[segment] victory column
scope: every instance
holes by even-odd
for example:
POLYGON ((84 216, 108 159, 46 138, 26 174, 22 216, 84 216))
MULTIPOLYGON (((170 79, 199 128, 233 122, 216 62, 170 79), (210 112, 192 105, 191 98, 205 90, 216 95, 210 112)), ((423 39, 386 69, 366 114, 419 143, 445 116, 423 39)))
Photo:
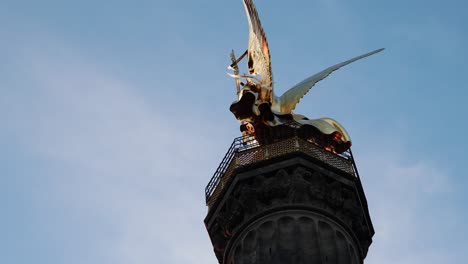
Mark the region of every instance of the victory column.
POLYGON ((206 188, 206 201, 209 208, 205 223, 219 263, 228 264, 282 264, 363 263, 374 234, 365 196, 351 150, 351 140, 344 127, 331 118, 310 119, 293 111, 303 96, 317 83, 339 68, 384 50, 379 49, 332 66, 303 80, 280 96, 274 94, 269 47, 255 7, 251 0, 243 0, 249 27, 249 39, 247 51, 237 59, 232 51, 230 68, 236 83, 237 99, 229 109, 240 122, 241 137, 235 139, 206 188), (246 56, 248 73, 240 74, 238 64, 246 56))

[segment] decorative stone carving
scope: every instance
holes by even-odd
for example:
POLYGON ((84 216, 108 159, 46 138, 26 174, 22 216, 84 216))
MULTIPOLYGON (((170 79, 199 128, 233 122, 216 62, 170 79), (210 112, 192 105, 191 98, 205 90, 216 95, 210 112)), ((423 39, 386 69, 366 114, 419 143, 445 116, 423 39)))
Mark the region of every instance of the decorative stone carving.
MULTIPOLYGON (((287 208, 301 208, 307 211, 321 214, 328 219, 333 219, 333 226, 340 225, 341 236, 346 237, 347 245, 353 241, 356 256, 363 259, 372 240, 372 233, 366 219, 363 208, 359 201, 357 191, 354 184, 360 184, 358 180, 354 182, 348 179, 342 180, 337 176, 324 174, 322 170, 315 169, 293 163, 288 166, 257 175, 251 173, 249 177, 242 177, 242 179, 231 184, 228 188, 226 197, 215 207, 210 210, 216 210, 209 219, 205 220, 220 263, 239 263, 234 261, 235 257, 231 256, 233 262, 226 262, 226 251, 230 243, 246 231, 247 226, 260 217, 267 217, 272 213, 288 210, 287 208), (214 222, 209 220, 213 218, 214 222)), ((269 233, 276 234, 272 239, 279 239, 279 231, 270 231, 269 233)), ((291 254, 303 255, 307 253, 297 251, 291 254)), ((256 250, 252 250, 252 254, 261 254, 256 250)), ((253 262, 247 263, 276 263, 274 262, 253 262)), ((307 259, 310 257, 298 257, 297 261, 303 258, 307 259)), ((290 263, 310 263, 308 262, 286 262, 290 263)), ((339 239, 334 234, 333 239, 339 239)), ((357 263, 355 262, 339 262, 343 263, 357 263)), ((261 234, 262 237, 268 234, 261 234)))
POLYGON ((256 220, 242 231, 234 240, 226 250, 225 254, 226 264, 252 263, 273 264, 283 264, 287 263, 300 264, 311 264, 334 263, 346 264, 351 263, 359 263, 359 253, 352 238, 342 226, 331 219, 320 214, 305 210, 284 210, 267 215, 256 220))

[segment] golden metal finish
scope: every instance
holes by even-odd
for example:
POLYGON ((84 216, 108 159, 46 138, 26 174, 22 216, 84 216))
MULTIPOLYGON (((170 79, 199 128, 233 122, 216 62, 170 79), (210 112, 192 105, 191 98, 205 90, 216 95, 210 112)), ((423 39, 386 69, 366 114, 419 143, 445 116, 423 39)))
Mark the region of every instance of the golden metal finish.
POLYGON ((247 60, 248 74, 240 75, 237 63, 241 60, 243 56, 236 60, 232 52, 231 59, 232 63, 229 68, 234 70, 234 74, 229 74, 236 79, 236 86, 238 94, 238 100, 231 105, 231 110, 241 122, 242 124, 251 123, 255 126, 260 125, 265 125, 271 127, 285 124, 286 121, 291 119, 303 125, 309 125, 315 127, 323 134, 330 135, 334 133, 337 135, 336 140, 340 142, 350 142, 350 138, 344 127, 334 120, 329 118, 323 118, 311 120, 301 115, 297 115, 293 111, 303 96, 318 82, 324 79, 333 72, 344 66, 361 59, 372 55, 382 51, 383 49, 376 50, 337 64, 307 78, 294 86, 282 95, 278 97, 274 94, 270 55, 267 39, 256 10, 252 0, 243 0, 249 27, 249 37, 247 53, 247 60), (253 102, 246 100, 240 103, 246 93, 252 95, 255 99, 253 102), (241 88, 239 87, 240 79, 245 79, 245 85, 241 88))

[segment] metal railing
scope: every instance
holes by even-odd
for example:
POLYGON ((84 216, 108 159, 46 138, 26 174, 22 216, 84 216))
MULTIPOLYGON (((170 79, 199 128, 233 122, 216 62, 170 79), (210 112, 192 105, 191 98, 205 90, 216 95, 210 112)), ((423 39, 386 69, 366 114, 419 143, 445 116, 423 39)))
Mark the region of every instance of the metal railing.
POLYGON ((239 137, 234 139, 231 145, 220 164, 214 174, 207 186, 206 185, 205 191, 206 199, 207 203, 214 191, 218 186, 221 180, 221 178, 227 171, 229 166, 230 166, 235 155, 239 150, 245 147, 244 144, 244 137, 239 137))
POLYGON ((350 149, 342 153, 338 154, 327 150, 316 142, 312 137, 304 138, 296 135, 294 128, 291 133, 285 133, 279 136, 275 136, 275 140, 270 139, 267 143, 259 144, 258 140, 251 136, 242 136, 234 139, 229 149, 205 189, 206 202, 208 206, 212 206, 230 180, 234 170, 242 167, 262 161, 281 156, 294 152, 301 152, 350 175, 358 177, 352 154, 350 149))

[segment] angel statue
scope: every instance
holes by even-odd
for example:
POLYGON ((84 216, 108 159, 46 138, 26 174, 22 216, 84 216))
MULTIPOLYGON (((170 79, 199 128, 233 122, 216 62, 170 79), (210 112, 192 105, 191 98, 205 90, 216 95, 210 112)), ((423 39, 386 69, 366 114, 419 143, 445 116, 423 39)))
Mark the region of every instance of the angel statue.
POLYGON ((274 92, 270 56, 268 43, 257 12, 252 0, 243 0, 249 27, 249 34, 248 49, 243 55, 236 59, 233 51, 231 55, 232 64, 228 68, 233 70, 233 74, 228 74, 236 80, 238 99, 230 106, 230 110, 241 123, 241 130, 243 134, 253 136, 261 143, 265 140, 264 134, 274 134, 291 128, 293 123, 295 131, 307 136, 311 140, 336 153, 342 153, 351 147, 350 137, 344 128, 336 121, 330 118, 311 119, 293 112, 302 97, 318 82, 322 80, 336 70, 351 63, 379 52, 384 49, 379 49, 348 60, 330 67, 305 79, 294 86, 280 96, 276 96, 274 92), (238 63, 247 55, 248 74, 239 74, 238 63))

